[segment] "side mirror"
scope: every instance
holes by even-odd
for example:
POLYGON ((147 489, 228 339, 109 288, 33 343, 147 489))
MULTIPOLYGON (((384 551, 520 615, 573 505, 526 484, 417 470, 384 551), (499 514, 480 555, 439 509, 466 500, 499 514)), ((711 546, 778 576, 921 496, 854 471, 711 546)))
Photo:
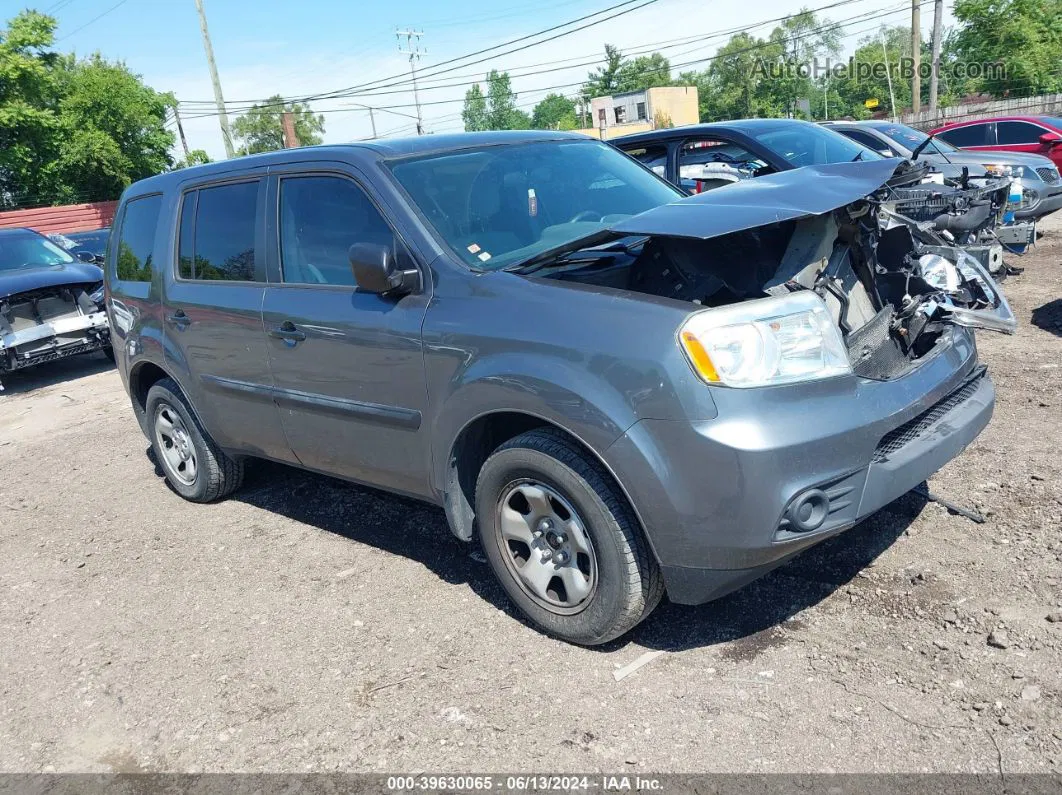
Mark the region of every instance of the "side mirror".
POLYGON ((350 247, 348 255, 351 263, 356 284, 361 291, 380 294, 396 293, 405 294, 415 291, 419 286, 419 270, 401 270, 391 247, 368 243, 356 243, 350 247))
POLYGON ((92 264, 96 264, 96 256, 91 252, 85 249, 81 249, 74 252, 74 256, 80 261, 85 263, 92 264))
POLYGON ((882 148, 877 150, 879 154, 883 155, 885 157, 890 158, 896 156, 891 149, 887 148, 882 148))
POLYGON ((1039 141, 1042 145, 1050 147, 1062 144, 1062 135, 1055 132, 1046 132, 1039 137, 1039 141))

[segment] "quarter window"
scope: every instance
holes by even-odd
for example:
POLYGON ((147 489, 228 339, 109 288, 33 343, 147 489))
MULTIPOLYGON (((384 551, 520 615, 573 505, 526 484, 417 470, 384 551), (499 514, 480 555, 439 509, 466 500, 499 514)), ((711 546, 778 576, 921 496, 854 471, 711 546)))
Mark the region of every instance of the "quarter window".
POLYGON ((153 252, 155 235, 162 204, 161 194, 130 200, 126 205, 119 236, 116 269, 116 275, 119 280, 145 282, 150 282, 152 277, 153 252))
POLYGON ((282 275, 284 283, 354 286, 355 282, 348 254, 350 247, 356 243, 370 243, 393 248, 395 241, 393 232, 363 190, 351 180, 335 175, 282 178, 280 185, 280 239, 282 275))
POLYGON ((936 135, 948 143, 959 148, 990 145, 992 143, 987 139, 988 124, 975 124, 943 131, 936 135))
POLYGON ((257 205, 260 180, 205 188, 185 195, 182 205, 178 258, 180 275, 184 278, 200 280, 255 281, 255 253, 257 205))
POLYGON ((1039 136, 1044 134, 1047 130, 1031 123, 1019 121, 1003 121, 997 123, 997 141, 999 145, 1039 144, 1039 136))

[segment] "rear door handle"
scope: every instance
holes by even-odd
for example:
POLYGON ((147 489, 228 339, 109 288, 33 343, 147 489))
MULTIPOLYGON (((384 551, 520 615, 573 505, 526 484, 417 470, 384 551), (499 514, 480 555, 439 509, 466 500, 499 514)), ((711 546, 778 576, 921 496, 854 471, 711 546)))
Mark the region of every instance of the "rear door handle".
POLYGON ((285 321, 281 326, 273 328, 269 331, 269 335, 274 338, 280 339, 291 345, 294 345, 306 339, 306 334, 298 329, 291 321, 285 321))
POLYGON ((186 328, 191 322, 191 318, 189 318, 183 310, 178 309, 175 313, 167 317, 168 322, 180 328, 186 328))

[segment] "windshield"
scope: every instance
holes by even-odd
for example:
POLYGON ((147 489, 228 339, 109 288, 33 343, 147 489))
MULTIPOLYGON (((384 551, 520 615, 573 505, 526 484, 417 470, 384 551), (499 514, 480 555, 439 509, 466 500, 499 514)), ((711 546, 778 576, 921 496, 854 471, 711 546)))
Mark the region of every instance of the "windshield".
MULTIPOLYGON (((928 137, 925 133, 905 125, 893 125, 878 128, 882 133, 901 146, 909 150, 914 150, 928 137)), ((934 138, 922 151, 929 154, 944 154, 957 153, 959 150, 938 138, 934 138)))
POLYGON ((485 146, 397 162, 391 167, 395 177, 439 235, 467 265, 481 269, 499 269, 587 236, 623 219, 677 199, 684 195, 613 147, 591 140, 485 146))
POLYGON ((27 230, 0 231, 0 271, 36 267, 44 267, 75 262, 74 258, 60 247, 35 232, 27 230))
POLYGON ((835 131, 814 124, 794 122, 790 125, 747 131, 751 136, 795 166, 821 165, 859 160, 866 161, 883 159, 881 155, 835 131))

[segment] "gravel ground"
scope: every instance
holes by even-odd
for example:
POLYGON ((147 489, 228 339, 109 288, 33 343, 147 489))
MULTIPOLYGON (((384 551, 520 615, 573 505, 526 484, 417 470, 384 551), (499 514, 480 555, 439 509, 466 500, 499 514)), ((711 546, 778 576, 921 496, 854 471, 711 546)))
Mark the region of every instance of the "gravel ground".
POLYGON ((995 419, 977 442, 929 482, 932 491, 987 515, 980 526, 910 494, 842 536, 815 548, 757 583, 717 603, 694 608, 666 604, 628 637, 598 650, 581 649, 544 638, 515 617, 479 555, 450 537, 441 510, 269 463, 253 467, 244 489, 226 503, 208 506, 188 505, 166 488, 156 474, 115 371, 98 355, 6 378, 0 407, 0 771, 410 771, 455 772, 963 771, 989 774, 1062 771, 1062 464, 1062 224, 1056 221, 1005 288, 1022 325, 1017 336, 978 335, 999 392, 995 419), (664 652, 620 682, 612 674, 652 651, 664 652))

